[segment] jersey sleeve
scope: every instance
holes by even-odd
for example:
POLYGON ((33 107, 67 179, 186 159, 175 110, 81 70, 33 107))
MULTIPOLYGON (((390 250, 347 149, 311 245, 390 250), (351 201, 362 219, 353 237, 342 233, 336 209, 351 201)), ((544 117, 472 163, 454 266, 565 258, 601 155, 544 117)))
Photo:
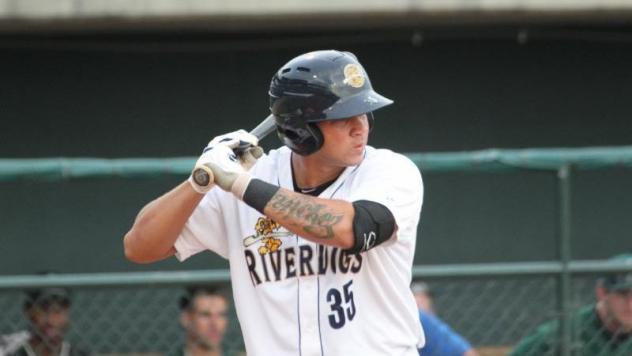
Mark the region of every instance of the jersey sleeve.
POLYGON ((205 196, 186 223, 182 231, 174 244, 178 260, 183 261, 197 253, 208 249, 215 252, 224 258, 228 258, 228 246, 226 228, 219 202, 220 196, 223 192, 219 191, 219 188, 215 188, 205 196))
POLYGON ((386 150, 380 150, 376 157, 365 162, 368 166, 362 167, 364 173, 355 180, 350 196, 350 201, 367 200, 379 203, 387 207, 396 219, 396 234, 399 238, 416 237, 416 231, 422 204, 424 190, 421 175, 416 165, 405 156, 386 150))

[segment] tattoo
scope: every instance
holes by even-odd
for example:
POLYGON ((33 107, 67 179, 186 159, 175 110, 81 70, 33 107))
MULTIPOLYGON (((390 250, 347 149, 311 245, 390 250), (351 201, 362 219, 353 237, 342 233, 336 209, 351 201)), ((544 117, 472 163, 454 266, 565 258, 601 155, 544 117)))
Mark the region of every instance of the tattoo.
POLYGON ((279 190, 272 198, 268 206, 280 212, 285 213, 285 218, 298 218, 307 223, 301 226, 304 231, 324 239, 328 239, 333 238, 334 234, 333 227, 342 220, 343 215, 324 210, 326 205, 314 203, 313 198, 300 195, 294 196, 285 193, 279 190))

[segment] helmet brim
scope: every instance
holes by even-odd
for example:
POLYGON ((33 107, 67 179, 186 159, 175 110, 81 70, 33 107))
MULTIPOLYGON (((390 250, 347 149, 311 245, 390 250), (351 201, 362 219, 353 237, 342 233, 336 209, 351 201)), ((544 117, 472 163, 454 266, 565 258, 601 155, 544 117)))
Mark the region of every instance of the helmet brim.
POLYGON ((372 90, 369 90, 349 97, 343 98, 330 107, 324 110, 320 118, 309 120, 309 122, 316 122, 328 120, 344 119, 359 115, 365 114, 379 109, 392 104, 393 100, 387 98, 372 90))

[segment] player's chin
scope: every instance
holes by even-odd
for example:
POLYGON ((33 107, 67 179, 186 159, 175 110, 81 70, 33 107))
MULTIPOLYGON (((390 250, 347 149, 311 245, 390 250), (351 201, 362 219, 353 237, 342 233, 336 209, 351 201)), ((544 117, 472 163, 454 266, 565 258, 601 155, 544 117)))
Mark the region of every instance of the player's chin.
POLYGON ((364 157, 364 152, 363 152, 359 154, 350 155, 347 159, 346 162, 346 166, 354 166, 359 165, 362 161, 364 157))

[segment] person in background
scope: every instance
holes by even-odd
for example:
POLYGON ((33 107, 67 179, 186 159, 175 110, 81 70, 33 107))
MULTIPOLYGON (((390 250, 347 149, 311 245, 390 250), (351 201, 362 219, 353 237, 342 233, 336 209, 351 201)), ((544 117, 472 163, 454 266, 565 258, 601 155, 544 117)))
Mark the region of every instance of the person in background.
MULTIPOLYGON (((571 316, 572 348, 573 355, 582 355, 591 356, 602 355, 615 356, 632 355, 632 272, 608 274, 598 279, 595 286, 596 302, 581 308, 571 316)), ((556 355, 560 353, 559 321, 555 320, 544 323, 536 328, 531 334, 522 339, 512 351, 511 356, 534 355, 556 355)), ((611 260, 622 261, 627 265, 632 266, 632 254, 623 254, 611 258, 611 260)))
POLYGON ((220 356, 224 355, 222 344, 229 323, 228 314, 228 309, 229 305, 228 298, 224 292, 218 288, 209 286, 194 286, 187 289, 186 294, 180 300, 180 323, 186 332, 185 341, 180 354, 187 356, 220 356))
POLYGON ((419 351, 419 355, 428 356, 476 356, 477 354, 468 341, 457 333, 438 317, 435 314, 433 299, 429 286, 424 282, 419 281, 411 283, 411 289, 414 295, 419 311, 419 316, 423 329, 425 333, 426 343, 419 351))
POLYGON ((29 322, 29 329, 0 337, 0 355, 5 356, 82 356, 90 354, 72 344, 64 338, 70 325, 70 310, 71 302, 68 290, 61 288, 45 288, 27 291, 23 308, 25 315, 29 322))
POLYGON ((411 289, 413 293, 418 309, 434 314, 435 313, 433 301, 433 296, 431 291, 427 283, 420 281, 416 281, 411 284, 411 289))

